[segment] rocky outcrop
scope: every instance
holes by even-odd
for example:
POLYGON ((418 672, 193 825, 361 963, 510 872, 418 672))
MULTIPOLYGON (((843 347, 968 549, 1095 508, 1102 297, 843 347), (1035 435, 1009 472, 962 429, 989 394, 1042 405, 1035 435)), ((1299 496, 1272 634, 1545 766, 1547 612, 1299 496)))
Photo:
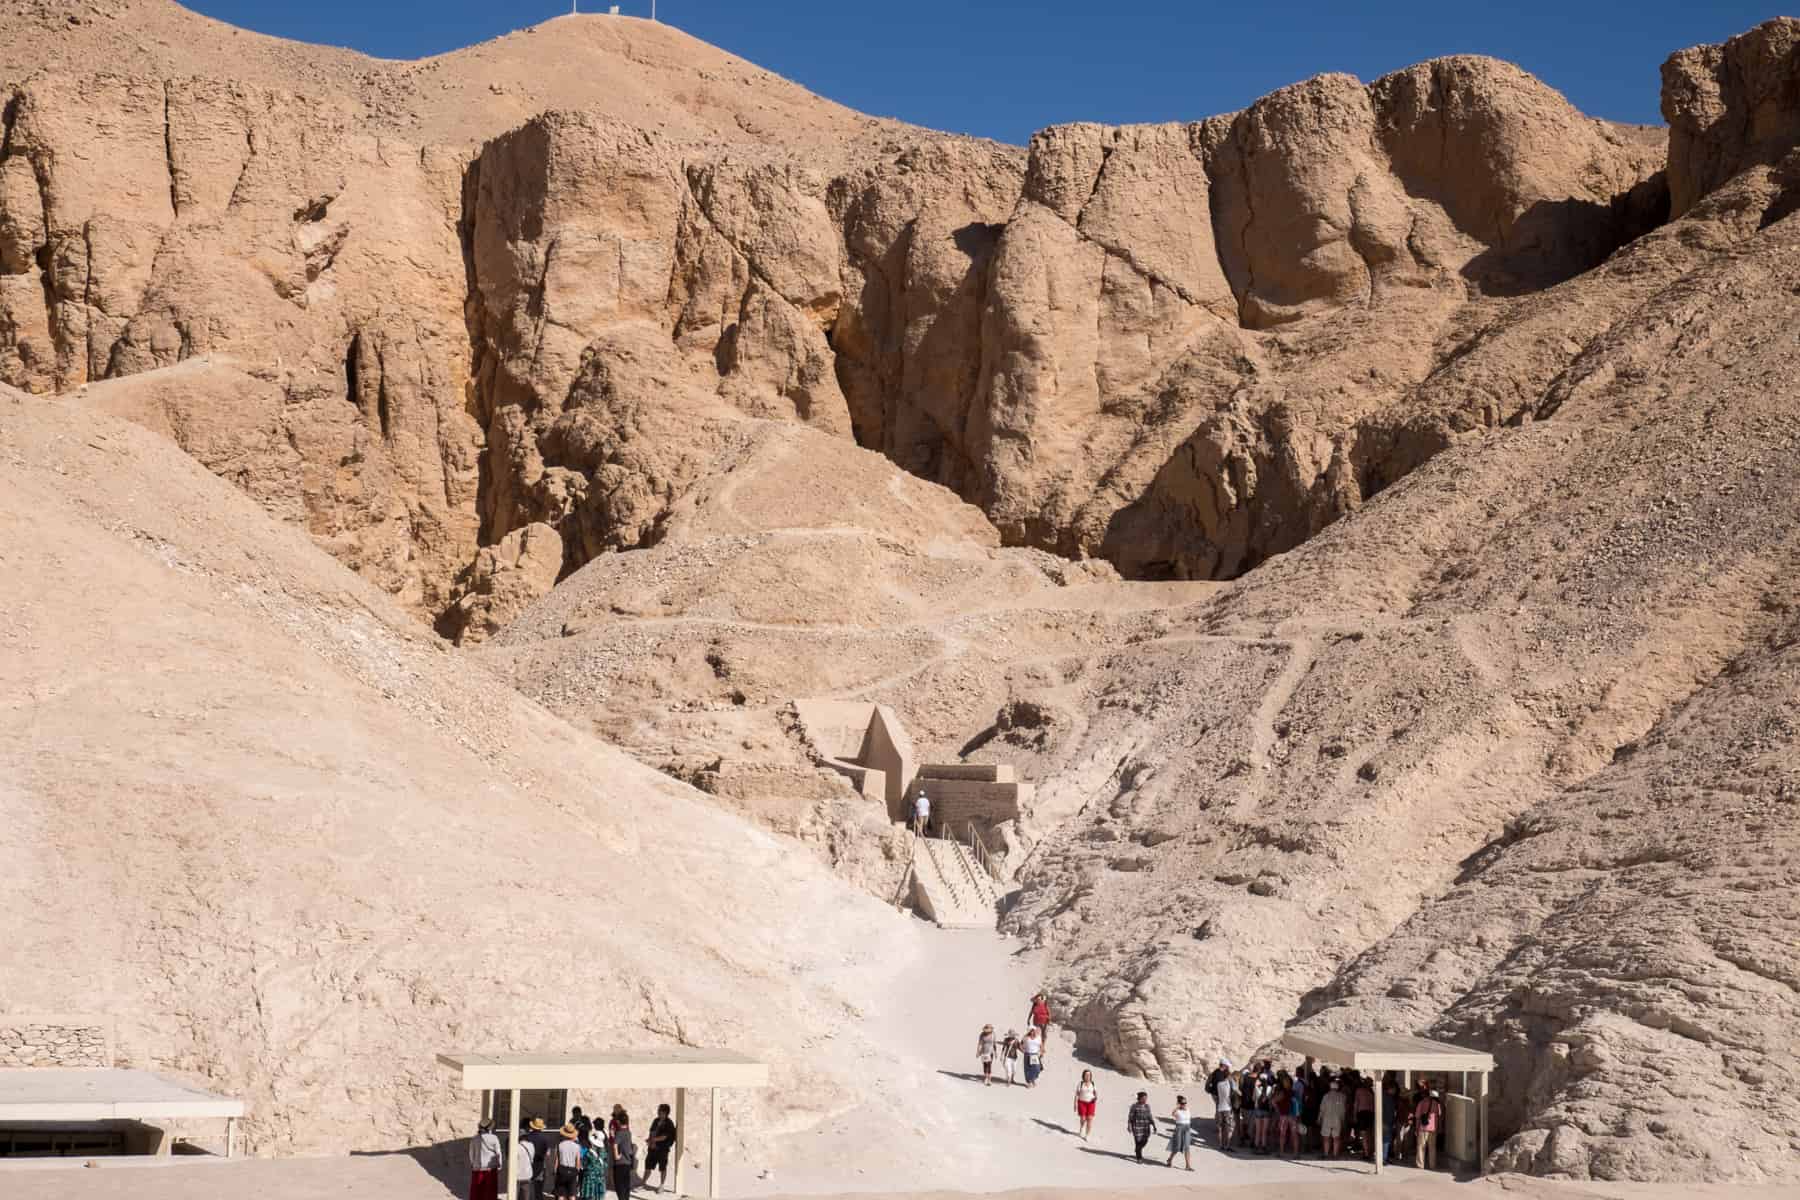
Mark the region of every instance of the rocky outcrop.
POLYGON ((215 355, 230 356, 255 378, 241 408, 197 397, 170 431, 200 458, 225 468, 280 513, 301 518, 323 546, 419 611, 436 612, 446 601, 450 573, 474 553, 477 430, 462 410, 467 354, 461 328, 461 261, 442 199, 457 187, 457 160, 371 137, 339 104, 213 78, 149 79, 49 73, 10 87, 0 157, 0 380, 35 392, 64 391, 215 355), (224 439, 236 447, 223 461, 216 447, 224 439))
MULTIPOLYGON (((1673 54, 1663 65, 1662 113, 1669 126, 1669 185, 1673 214, 1682 215, 1707 194, 1747 170, 1778 164, 1800 141, 1800 19, 1778 18, 1721 44, 1695 47, 1673 54)), ((1771 212, 1772 220, 1786 213, 1771 212)))

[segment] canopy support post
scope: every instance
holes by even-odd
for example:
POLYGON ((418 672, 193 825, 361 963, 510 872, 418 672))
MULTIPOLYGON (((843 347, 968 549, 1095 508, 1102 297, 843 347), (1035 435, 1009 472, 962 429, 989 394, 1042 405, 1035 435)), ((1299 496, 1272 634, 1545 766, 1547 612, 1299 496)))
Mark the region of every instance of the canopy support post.
POLYGON ((720 1130, 720 1095, 718 1087, 713 1087, 710 1092, 709 1154, 708 1159, 709 1181, 709 1197, 713 1200, 719 1200, 720 1190, 719 1134, 720 1130))
POLYGON ((236 1117, 226 1117, 226 1151, 225 1156, 228 1160, 233 1157, 235 1151, 236 1117))
POLYGON ((502 1144, 501 1175, 501 1194, 504 1200, 513 1200, 517 1192, 515 1179, 519 1119, 520 1090, 514 1087, 511 1091, 505 1139, 502 1144))
POLYGON ((686 1134, 686 1088, 681 1088, 676 1091, 675 1120, 677 1132, 671 1152, 673 1156, 674 1191, 677 1196, 683 1195, 683 1176, 684 1143, 686 1134))
POLYGON ((1374 1099, 1373 1119, 1373 1141, 1371 1147, 1371 1154, 1375 1167, 1375 1173, 1379 1176, 1383 1169, 1383 1131, 1382 1090, 1379 1079, 1372 1090, 1374 1099))
POLYGON ((1478 1128, 1478 1160, 1477 1167, 1478 1175, 1485 1175, 1485 1161, 1488 1155, 1489 1123, 1488 1072, 1483 1071, 1479 1073, 1478 1128))

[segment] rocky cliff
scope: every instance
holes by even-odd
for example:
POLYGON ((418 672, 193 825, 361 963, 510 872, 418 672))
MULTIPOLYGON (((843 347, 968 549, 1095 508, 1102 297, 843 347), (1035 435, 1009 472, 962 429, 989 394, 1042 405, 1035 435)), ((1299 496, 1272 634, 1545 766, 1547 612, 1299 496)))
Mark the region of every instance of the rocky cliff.
POLYGON ((1326 75, 1189 125, 1050 128, 1022 150, 862 118, 659 25, 568 17, 453 56, 401 65, 250 37, 153 0, 118 0, 68 23, 53 5, 17 9, 0 162, 0 378, 152 427, 462 644, 528 694, 886 892, 898 867, 881 818, 817 777, 781 715, 798 694, 878 699, 902 713, 924 753, 1010 761, 1038 785, 1035 808, 1003 836, 1021 886, 1002 924, 1048 955, 1051 993, 1086 1048, 1144 1077, 1183 1081, 1301 1021, 1410 1028, 1490 1043, 1502 1057, 1495 1165, 1582 1177, 1792 1178, 1779 1084, 1792 1070, 1793 979, 1782 963, 1800 922, 1776 885, 1794 865, 1791 692, 1797 490, 1792 325, 1800 197, 1800 23, 1782 19, 1664 64, 1665 133, 1593 122, 1523 72, 1485 58, 1438 59, 1370 83, 1326 75))

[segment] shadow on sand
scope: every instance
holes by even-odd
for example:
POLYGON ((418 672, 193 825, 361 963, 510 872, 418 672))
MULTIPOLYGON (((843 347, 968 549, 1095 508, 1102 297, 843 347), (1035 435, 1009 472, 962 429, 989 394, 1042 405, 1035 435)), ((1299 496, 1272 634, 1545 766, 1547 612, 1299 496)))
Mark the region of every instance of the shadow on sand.
POLYGON ((451 1194, 460 1197, 466 1194, 469 1184, 469 1173, 466 1138, 452 1141, 391 1151, 351 1151, 352 1158, 367 1157, 375 1158, 398 1157, 409 1158, 451 1194))

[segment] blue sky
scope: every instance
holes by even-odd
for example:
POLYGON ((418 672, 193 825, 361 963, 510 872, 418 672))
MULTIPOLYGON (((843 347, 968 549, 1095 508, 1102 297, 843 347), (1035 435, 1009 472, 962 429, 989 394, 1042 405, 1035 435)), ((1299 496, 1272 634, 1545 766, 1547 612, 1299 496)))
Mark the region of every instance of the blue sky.
MULTIPOLYGON (((1080 119, 1111 123, 1191 119, 1241 107, 1269 90, 1324 71, 1346 71, 1365 79, 1437 55, 1472 51, 1512 60, 1551 84, 1590 114, 1626 121, 1658 123, 1659 65, 1673 49, 1728 37, 1782 12, 1781 5, 1740 0, 1640 0, 1636 2, 1405 0, 1382 4, 1307 0, 1176 0, 1073 3, 1069 0, 909 0, 658 0, 659 18, 858 110, 1019 143, 1041 126, 1080 119)), ((188 0, 200 12, 266 33, 351 47, 384 57, 411 58, 455 48, 567 11, 567 1, 482 3, 460 0, 310 0, 303 4, 265 0, 188 0)), ((621 12, 647 16, 650 0, 622 0, 621 12)), ((598 0, 583 0, 583 10, 605 9, 598 0)))

